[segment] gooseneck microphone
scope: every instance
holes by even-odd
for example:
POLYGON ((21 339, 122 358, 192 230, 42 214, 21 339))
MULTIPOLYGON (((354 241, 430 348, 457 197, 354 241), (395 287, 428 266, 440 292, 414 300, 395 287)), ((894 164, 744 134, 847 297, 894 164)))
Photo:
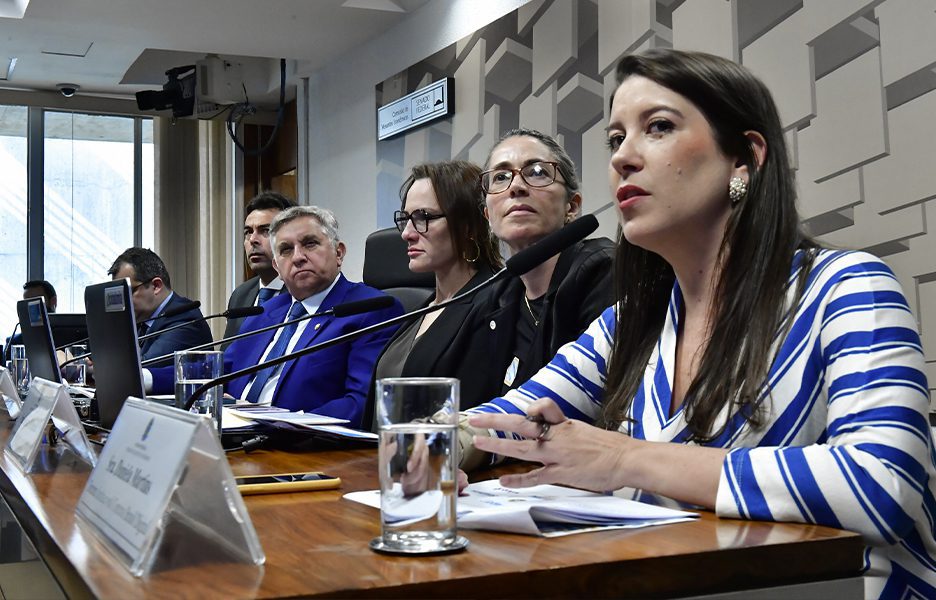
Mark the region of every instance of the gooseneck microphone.
MULTIPOLYGON (((393 298, 388 296, 382 296, 367 299, 339 304, 327 310, 302 316, 295 319, 272 325, 203 344, 187 349, 189 351, 197 351, 228 343, 269 331, 285 327, 291 324, 298 323, 312 318, 333 315, 337 317, 342 317, 388 308, 393 304, 393 298)), ((173 353, 142 361, 141 367, 148 367, 172 358, 173 353)), ((244 316, 251 316, 264 311, 259 307, 248 307, 257 311, 244 316)))
MULTIPOLYGON (((168 309, 159 315, 143 321, 147 323, 176 316, 183 313, 199 308, 201 305, 200 301, 189 301, 170 309, 168 309)), ((64 350, 70 346, 86 343, 90 339, 86 336, 85 338, 55 347, 56 351, 64 350)), ((82 358, 90 354, 86 354, 75 358, 82 358)), ((139 339, 143 339, 144 336, 139 339)))
POLYGON ((506 261, 505 267, 486 280, 472 288, 447 300, 434 305, 430 305, 305 348, 219 377, 197 387, 183 408, 188 411, 200 397, 209 389, 217 385, 221 385, 269 367, 278 365, 304 356, 357 338, 367 334, 444 308, 450 304, 471 296, 507 275, 521 276, 596 230, 598 226, 597 218, 590 214, 579 218, 559 230, 548 235, 538 242, 523 250, 506 261))

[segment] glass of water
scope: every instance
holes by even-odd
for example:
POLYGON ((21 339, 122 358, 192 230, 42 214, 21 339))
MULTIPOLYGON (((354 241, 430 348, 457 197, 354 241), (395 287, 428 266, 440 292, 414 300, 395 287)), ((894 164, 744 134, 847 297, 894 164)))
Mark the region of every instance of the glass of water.
POLYGON ((11 367, 12 365, 11 375, 17 388, 18 393, 24 398, 28 393, 29 386, 31 378, 25 346, 20 344, 11 345, 11 367))
POLYGON ((67 349, 67 356, 69 360, 76 359, 65 366, 63 375, 66 381, 76 386, 83 386, 87 385, 87 369, 89 362, 87 357, 88 353, 88 346, 84 344, 71 345, 67 349))
POLYGON ((451 378, 385 378, 376 383, 376 410, 379 434, 379 474, 381 498, 381 536, 369 543, 372 549, 383 552, 409 554, 424 554, 458 551, 468 546, 467 539, 457 535, 456 520, 457 476, 457 430, 459 395, 459 380, 451 378))
MULTIPOLYGON (((196 390, 204 384, 221 376, 223 364, 223 353, 219 351, 178 351, 174 353, 175 377, 175 406, 182 409, 196 390)), ((214 421, 217 431, 221 432, 221 410, 222 386, 217 385, 210 388, 198 398, 191 408, 191 412, 208 415, 214 421)))

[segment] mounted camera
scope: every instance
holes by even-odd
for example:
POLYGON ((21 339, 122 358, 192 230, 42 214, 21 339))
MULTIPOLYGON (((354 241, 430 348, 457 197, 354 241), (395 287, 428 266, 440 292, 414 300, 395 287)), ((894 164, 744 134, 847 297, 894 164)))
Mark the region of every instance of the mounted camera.
POLYGON ((61 93, 64 97, 69 98, 75 95, 76 91, 81 88, 78 84, 66 83, 59 83, 55 86, 61 93))
POLYGON ((166 73, 168 80, 163 86, 162 90, 147 90, 135 93, 139 110, 164 110, 171 109, 174 117, 179 118, 193 115, 196 93, 195 89, 196 75, 195 65, 187 65, 170 69, 166 73))

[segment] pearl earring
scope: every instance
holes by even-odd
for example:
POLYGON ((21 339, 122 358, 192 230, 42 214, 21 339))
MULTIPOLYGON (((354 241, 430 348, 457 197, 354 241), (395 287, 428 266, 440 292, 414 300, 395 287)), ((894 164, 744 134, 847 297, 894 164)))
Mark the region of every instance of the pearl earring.
POLYGON ((731 178, 729 182, 729 198, 732 205, 735 205, 742 201, 746 195, 747 191, 747 185, 745 181, 739 177, 736 176, 731 178))

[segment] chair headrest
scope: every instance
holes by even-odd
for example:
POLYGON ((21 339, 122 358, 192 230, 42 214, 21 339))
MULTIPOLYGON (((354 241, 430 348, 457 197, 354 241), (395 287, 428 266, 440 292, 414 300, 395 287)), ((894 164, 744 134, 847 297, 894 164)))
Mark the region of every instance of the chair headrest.
POLYGON ((435 277, 433 273, 414 273, 408 269, 407 245, 396 228, 392 227, 373 232, 366 239, 364 256, 363 279, 364 283, 378 289, 384 289, 394 287, 421 287, 435 289, 435 277))

